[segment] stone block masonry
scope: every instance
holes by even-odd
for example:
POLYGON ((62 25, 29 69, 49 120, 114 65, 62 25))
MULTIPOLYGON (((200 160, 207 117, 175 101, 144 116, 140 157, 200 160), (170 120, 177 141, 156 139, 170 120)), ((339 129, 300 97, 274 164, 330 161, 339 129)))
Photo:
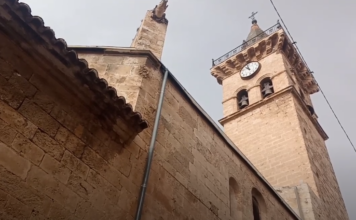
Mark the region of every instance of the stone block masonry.
MULTIPOLYGON (((266 208, 261 210, 261 217, 268 219, 296 219, 288 210, 287 206, 279 201, 271 189, 256 175, 251 168, 231 147, 193 104, 171 78, 167 85, 158 134, 152 172, 148 188, 148 194, 144 209, 146 219, 234 219, 233 213, 236 209, 240 219, 252 219, 252 193, 254 189, 262 193, 260 204, 266 208), (234 194, 230 189, 229 183, 231 178, 236 180, 238 193, 234 194), (234 196, 238 201, 235 207, 230 204, 234 196)), ((151 69, 151 77, 143 79, 142 84, 143 95, 137 100, 136 109, 144 113, 144 117, 153 123, 153 114, 144 109, 154 108, 157 103, 157 95, 153 92, 158 90, 162 79, 162 74, 156 69, 151 69)), ((152 127, 139 134, 143 141, 143 146, 148 144, 152 127)))
MULTIPOLYGON (((238 68, 222 80, 223 90, 223 96, 224 118, 220 120, 224 127, 225 132, 233 142, 238 144, 240 149, 275 188, 283 188, 282 196, 295 210, 295 201, 297 197, 312 198, 315 194, 317 199, 312 199, 314 205, 307 208, 300 208, 304 213, 305 219, 328 219, 347 220, 348 216, 329 156, 324 142, 328 137, 318 122, 312 106, 310 95, 317 91, 312 82, 308 83, 303 82, 302 75, 305 79, 312 80, 293 68, 294 63, 289 58, 288 53, 283 52, 282 48, 267 53, 263 56, 253 56, 253 60, 257 60, 261 66, 255 76, 248 80, 242 79, 238 68), (296 188, 304 184, 308 185, 310 195, 299 195, 291 190, 296 195, 291 199, 285 189, 296 188), (240 90, 247 90, 249 99, 249 106, 239 110, 237 96, 240 90), (264 98, 262 94, 263 87, 260 82, 268 78, 273 88, 273 94, 264 98)), ((278 31, 283 35, 283 29, 278 31)))
MULTIPOLYGON (((308 192, 316 194, 315 206, 307 211, 313 210, 314 214, 305 219, 348 219, 347 214, 332 166, 330 162, 325 144, 323 139, 310 119, 307 112, 303 108, 294 92, 286 90, 285 92, 276 94, 272 97, 266 98, 263 103, 258 107, 247 109, 245 112, 241 111, 239 116, 229 121, 224 124, 225 131, 234 142, 238 142, 240 148, 256 167, 275 188, 288 187, 298 187, 301 183, 306 184, 311 188, 308 192)), ((288 197, 282 196, 288 201, 288 197)))
POLYGON ((33 80, 38 76, 32 73, 43 74, 42 66, 37 65, 9 40, 4 35, 0 35, 0 47, 5 48, 0 51, 0 79, 2 84, 0 91, 0 219, 132 219, 139 187, 139 181, 133 178, 130 174, 136 171, 135 159, 130 159, 132 153, 120 143, 118 135, 103 129, 100 125, 99 120, 94 117, 86 118, 86 108, 79 109, 66 102, 71 101, 68 96, 61 99, 57 95, 61 90, 50 93, 50 85, 33 80), (118 155, 122 155, 126 159, 120 159, 118 155))
MULTIPOLYGON (((0 219, 112 219, 129 220, 134 219, 152 127, 143 131, 130 142, 122 143, 120 134, 103 126, 99 118, 90 112, 90 108, 81 104, 75 94, 68 95, 65 89, 55 84, 51 75, 46 74, 45 69, 39 63, 35 62, 5 35, 0 34, 0 66, 0 77, 2 85, 0 89, 0 219)), ((262 195, 260 202, 264 207, 262 215, 269 219, 297 219, 294 215, 271 189, 241 157, 236 154, 182 93, 171 79, 168 83, 157 141, 157 145, 144 208, 143 220, 160 219, 231 219, 231 210, 237 210, 241 219, 252 219, 252 189, 258 190, 262 195), (229 184, 229 178, 234 178, 238 184, 237 207, 230 207, 231 194, 229 184)), ((162 76, 157 68, 144 62, 150 77, 142 75, 141 84, 135 100, 136 110, 140 110, 152 125, 162 76)), ((114 74, 126 73, 115 70, 114 74)))
MULTIPOLYGON (((32 16, 28 6, 17 1, 0 0, 0 219, 116 219, 125 220, 134 219, 151 137, 154 120, 162 79, 160 59, 162 55, 168 21, 165 16, 167 1, 163 1, 152 11, 148 11, 130 48, 98 47, 82 47, 68 48, 64 40, 55 38, 53 30, 45 26, 41 18, 32 16)), ((310 116, 299 96, 312 108, 309 94, 318 91, 317 86, 306 72, 302 75, 308 79, 301 79, 287 62, 296 63, 297 70, 303 70, 291 48, 286 46, 282 28, 263 44, 235 58, 247 63, 253 54, 263 59, 261 71, 249 81, 243 81, 231 71, 239 71, 237 62, 226 62, 225 69, 214 68, 213 73, 221 83, 224 77, 223 102, 225 118, 221 121, 232 141, 227 138, 174 78, 170 75, 167 85, 152 167, 142 219, 146 220, 181 219, 227 220, 238 219, 285 220, 294 219, 315 220, 333 219, 346 220, 347 215, 324 143, 325 135, 316 120, 317 116, 310 116), (242 89, 249 92, 250 111, 237 111, 236 94, 242 89), (274 94, 262 101, 261 82, 268 76, 273 83, 274 94), (255 168, 232 142, 238 145, 260 171, 255 168), (266 181, 259 171, 271 182, 278 192, 266 181)))
POLYGON ((152 18, 153 12, 153 11, 149 10, 146 14, 144 19, 143 19, 141 24, 137 31, 136 35, 132 42, 131 47, 138 49, 150 50, 158 59, 161 59, 163 53, 163 49, 166 36, 167 28, 167 24, 158 22, 154 19, 152 18))

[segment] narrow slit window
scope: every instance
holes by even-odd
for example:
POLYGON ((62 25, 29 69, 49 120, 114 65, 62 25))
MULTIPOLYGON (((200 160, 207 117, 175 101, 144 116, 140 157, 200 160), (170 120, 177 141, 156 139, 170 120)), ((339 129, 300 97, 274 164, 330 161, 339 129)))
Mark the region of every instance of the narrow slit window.
POLYGON ((229 188, 230 206, 230 216, 234 219, 240 219, 239 216, 239 207, 238 194, 239 192, 238 185, 235 179, 231 177, 230 176, 229 183, 229 188))
POLYGON ((252 206, 253 220, 267 220, 267 209, 265 201, 261 193, 255 188, 253 188, 252 191, 252 206))
POLYGON ((258 203, 257 199, 253 196, 252 198, 253 204, 252 203, 253 207, 253 216, 254 218, 252 219, 257 220, 261 220, 260 216, 260 212, 258 203))

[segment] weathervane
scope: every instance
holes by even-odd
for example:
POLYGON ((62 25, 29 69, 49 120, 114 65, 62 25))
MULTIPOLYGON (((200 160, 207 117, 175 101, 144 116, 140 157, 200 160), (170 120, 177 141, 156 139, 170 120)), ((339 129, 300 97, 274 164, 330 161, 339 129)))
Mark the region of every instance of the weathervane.
POLYGON ((252 14, 249 18, 253 20, 251 21, 255 21, 255 19, 256 21, 255 16, 258 12, 252 12, 252 14))

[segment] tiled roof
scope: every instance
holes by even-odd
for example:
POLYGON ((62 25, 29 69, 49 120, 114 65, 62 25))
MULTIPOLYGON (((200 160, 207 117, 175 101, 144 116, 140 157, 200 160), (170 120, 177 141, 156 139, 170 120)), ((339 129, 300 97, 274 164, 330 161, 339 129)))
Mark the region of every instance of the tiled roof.
POLYGON ((105 79, 99 78, 97 70, 88 67, 88 62, 84 59, 79 59, 77 53, 73 50, 69 49, 65 40, 60 38, 56 38, 54 32, 50 27, 46 27, 42 18, 38 16, 33 16, 31 13, 31 9, 28 5, 17 0, 0 0, 0 6, 5 4, 9 6, 11 11, 12 11, 38 35, 49 43, 50 47, 46 46, 45 48, 49 48, 51 52, 55 52, 57 57, 63 61, 67 66, 78 71, 72 71, 76 78, 89 87, 89 89, 97 95, 102 96, 104 95, 106 100, 102 100, 106 105, 110 104, 110 108, 115 108, 117 117, 123 118, 133 127, 139 132, 148 127, 148 123, 144 120, 139 112, 134 112, 132 106, 128 103, 126 101, 125 97, 118 96, 115 88, 111 87, 105 79), (110 103, 106 103, 108 99, 110 103))

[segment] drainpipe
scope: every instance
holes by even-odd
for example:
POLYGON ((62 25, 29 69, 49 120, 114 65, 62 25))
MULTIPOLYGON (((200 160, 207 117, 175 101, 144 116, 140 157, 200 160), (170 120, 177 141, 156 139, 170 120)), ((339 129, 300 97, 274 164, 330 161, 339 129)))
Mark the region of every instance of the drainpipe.
POLYGON ((163 102, 164 95, 168 76, 169 72, 165 67, 163 67, 165 72, 164 75, 162 83, 160 95, 159 100, 157 107, 156 115, 151 139, 148 153, 148 157, 145 170, 143 182, 141 188, 140 196, 137 210, 135 220, 140 220, 141 218, 142 211, 146 192, 147 185, 149 177, 151 165, 152 164, 153 156, 155 145, 158 128, 160 119, 163 102))

